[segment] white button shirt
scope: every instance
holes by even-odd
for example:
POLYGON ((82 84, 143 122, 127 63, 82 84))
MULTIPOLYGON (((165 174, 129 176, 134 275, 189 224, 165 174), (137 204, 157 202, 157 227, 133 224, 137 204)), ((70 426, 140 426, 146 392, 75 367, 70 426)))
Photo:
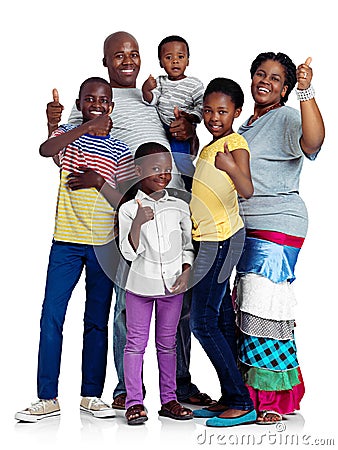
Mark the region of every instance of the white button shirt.
POLYGON ((119 229, 120 249, 126 260, 132 261, 126 285, 127 290, 139 295, 150 296, 166 295, 182 272, 182 265, 186 263, 192 265, 194 258, 194 253, 191 235, 192 226, 188 204, 182 200, 168 195, 167 190, 161 199, 155 200, 139 190, 134 199, 122 205, 119 210, 119 229), (143 206, 150 206, 154 212, 154 219, 145 223, 141 226, 139 245, 135 252, 128 239, 132 223, 136 215, 138 207, 137 199, 141 200, 143 206))

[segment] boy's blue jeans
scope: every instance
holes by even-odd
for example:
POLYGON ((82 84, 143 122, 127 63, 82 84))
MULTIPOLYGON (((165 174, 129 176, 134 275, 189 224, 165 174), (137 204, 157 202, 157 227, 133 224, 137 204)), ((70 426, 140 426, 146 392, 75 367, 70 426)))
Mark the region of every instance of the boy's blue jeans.
POLYGON ((68 302, 84 268, 85 270, 86 300, 85 304, 82 361, 82 378, 81 395, 101 397, 105 380, 108 344, 108 322, 114 284, 112 280, 102 268, 102 261, 105 251, 108 260, 111 256, 109 245, 96 247, 90 245, 67 243, 54 241, 51 248, 49 261, 44 299, 40 324, 40 338, 38 362, 38 398, 43 399, 50 399, 58 396, 58 382, 60 369, 62 346, 62 333, 68 302), (100 251, 100 264, 95 251, 98 247, 100 251))
POLYGON ((190 320, 192 332, 199 341, 208 356, 216 371, 220 382, 222 396, 219 402, 231 408, 245 410, 253 409, 253 404, 248 391, 243 381, 237 365, 237 350, 235 330, 235 316, 230 293, 229 280, 233 267, 237 263, 241 253, 244 240, 244 234, 242 230, 228 240, 217 242, 203 241, 195 244, 198 250, 194 266, 194 283, 192 298, 191 316, 190 320))

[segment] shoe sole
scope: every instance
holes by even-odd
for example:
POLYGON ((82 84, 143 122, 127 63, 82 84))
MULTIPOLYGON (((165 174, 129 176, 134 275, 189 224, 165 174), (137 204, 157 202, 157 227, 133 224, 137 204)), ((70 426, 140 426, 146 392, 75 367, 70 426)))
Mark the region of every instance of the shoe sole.
POLYGON ((21 413, 16 413, 15 415, 15 419, 24 422, 35 423, 41 420, 46 418, 58 416, 60 415, 60 411, 50 413, 41 415, 37 415, 21 413))
POLYGON ((254 422, 258 425, 274 425, 278 424, 282 422, 281 420, 276 420, 278 421, 265 421, 267 422, 259 421, 254 422))
POLYGON ((253 410, 241 416, 230 418, 225 418, 217 417, 211 418, 206 421, 206 426, 213 427, 229 427, 241 425, 245 425, 249 424, 256 423, 257 417, 255 410, 253 410))
POLYGON ((118 410, 126 410, 125 406, 115 405, 113 402, 112 404, 112 408, 118 410))
POLYGON ((195 417, 191 414, 181 415, 176 415, 172 413, 169 412, 171 411, 163 411, 159 410, 158 413, 160 417, 170 418, 170 419, 182 421, 194 419, 192 418, 195 417))
POLYGON ((212 428, 228 428, 244 425, 256 424, 256 421, 247 421, 243 422, 230 424, 220 423, 214 424, 206 423, 206 426, 212 428))
POLYGON ((146 416, 140 416, 138 417, 133 419, 127 420, 128 425, 134 426, 143 424, 144 423, 148 420, 148 417, 146 416))
POLYGON ((116 415, 114 411, 107 410, 99 411, 94 411, 80 406, 80 411, 84 413, 89 414, 97 418, 104 418, 111 417, 115 417, 116 415))

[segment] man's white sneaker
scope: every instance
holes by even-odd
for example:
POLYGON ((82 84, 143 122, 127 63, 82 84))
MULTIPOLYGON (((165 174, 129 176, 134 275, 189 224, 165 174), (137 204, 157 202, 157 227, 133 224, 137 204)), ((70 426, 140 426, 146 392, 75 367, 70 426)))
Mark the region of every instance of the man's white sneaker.
POLYGON ((49 400, 39 400, 26 409, 18 412, 15 415, 15 419, 22 421, 29 422, 36 422, 42 419, 54 416, 60 415, 60 408, 59 403, 57 399, 51 399, 49 400))
POLYGON ((82 397, 80 405, 80 410, 84 412, 88 413, 98 418, 111 417, 115 417, 115 411, 107 404, 103 402, 100 398, 94 397, 82 397))

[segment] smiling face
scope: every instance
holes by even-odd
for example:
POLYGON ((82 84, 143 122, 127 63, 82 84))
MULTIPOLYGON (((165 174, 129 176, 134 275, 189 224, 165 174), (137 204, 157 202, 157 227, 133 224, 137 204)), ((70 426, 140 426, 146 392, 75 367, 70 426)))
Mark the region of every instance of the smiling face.
POLYGON ((212 134, 215 140, 233 133, 232 127, 234 119, 240 115, 242 108, 236 108, 230 96, 220 92, 213 92, 205 97, 203 104, 203 117, 204 123, 209 132, 212 134))
POLYGON ((252 78, 251 91, 256 105, 264 108, 278 103, 287 91, 287 87, 285 84, 286 79, 284 67, 277 61, 271 60, 266 60, 258 67, 252 78))
POLYGON ((162 45, 160 55, 160 64, 164 69, 168 75, 170 80, 175 81, 180 80, 186 77, 184 73, 186 68, 189 64, 188 53, 187 47, 185 43, 177 41, 172 41, 174 42, 169 42, 162 45))
POLYGON ((136 162, 136 171, 141 179, 141 185, 142 191, 148 195, 161 191, 167 187, 172 177, 171 173, 172 171, 172 160, 170 152, 162 152, 148 155, 141 158, 136 162))
POLYGON ((124 32, 119 32, 109 36, 105 42, 103 63, 106 68, 107 66, 111 86, 118 88, 136 88, 136 81, 140 68, 141 61, 140 57, 138 44, 132 36, 124 32))
POLYGON ((80 97, 76 102, 77 109, 82 112, 83 118, 83 122, 91 120, 101 115, 106 114, 110 114, 113 107, 111 87, 108 84, 94 81, 91 81, 84 84, 81 90, 80 97))

